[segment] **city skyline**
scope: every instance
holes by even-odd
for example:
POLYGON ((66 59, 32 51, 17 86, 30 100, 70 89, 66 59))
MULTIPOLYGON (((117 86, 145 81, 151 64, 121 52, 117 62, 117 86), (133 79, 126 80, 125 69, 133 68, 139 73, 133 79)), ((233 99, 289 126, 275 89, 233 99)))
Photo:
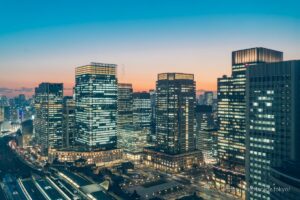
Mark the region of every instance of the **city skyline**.
POLYGON ((0 13, 0 200, 22 199, 33 200, 233 200, 298 200, 300 195, 300 127, 296 125, 300 120, 300 0, 210 1, 206 0, 154 0, 150 1, 92 0, 86 2, 74 0, 54 1, 11 1, 1 1, 0 13))
MULTIPOLYGON (((296 170, 299 166, 298 129, 296 125, 299 118, 298 100, 299 96, 299 60, 283 60, 284 52, 260 47, 237 50, 232 52, 232 75, 219 78, 217 96, 210 92, 205 92, 196 99, 194 74, 168 72, 157 74, 156 91, 142 92, 133 92, 131 83, 117 83, 117 64, 99 63, 90 63, 76 68, 76 84, 73 96, 63 96, 63 84, 42 82, 35 90, 34 101, 26 99, 24 93, 14 98, 0 97, 0 115, 1 142, 6 144, 22 164, 29 167, 28 176, 17 179, 18 175, 5 171, 0 190, 0 195, 17 195, 29 199, 43 199, 42 195, 54 195, 53 199, 104 199, 127 199, 146 200, 151 198, 180 200, 191 199, 259 199, 298 199, 299 193, 299 177, 296 170), (76 192, 63 191, 64 187, 73 188, 76 192), (97 185, 93 191, 84 188, 97 185), (35 184, 27 185, 28 181, 35 184)), ((18 170, 18 165, 12 169, 18 170)))
POLYGON ((230 51, 252 47, 267 47, 285 52, 285 60, 291 60, 299 58, 299 39, 300 29, 298 25, 300 21, 300 15, 296 9, 299 4, 295 1, 282 2, 276 1, 253 1, 240 6, 236 1, 214 3, 190 1, 185 3, 176 1, 172 1, 144 3, 135 1, 127 3, 117 1, 116 7, 112 3, 94 2, 88 5, 78 2, 55 4, 48 3, 45 7, 37 2, 31 4, 19 3, 15 5, 8 3, 4 4, 0 22, 4 25, 0 29, 0 56, 2 63, 0 70, 0 95, 14 96, 18 93, 32 94, 35 87, 41 82, 63 82, 65 87, 65 94, 70 96, 74 82, 74 69, 79 66, 92 61, 118 64, 118 82, 132 82, 134 91, 147 91, 155 88, 155 81, 157 73, 172 72, 191 73, 195 74, 196 90, 211 90, 216 91, 217 85, 216 79, 225 74, 230 74, 230 51), (7 18, 11 9, 15 9, 19 14, 7 18))

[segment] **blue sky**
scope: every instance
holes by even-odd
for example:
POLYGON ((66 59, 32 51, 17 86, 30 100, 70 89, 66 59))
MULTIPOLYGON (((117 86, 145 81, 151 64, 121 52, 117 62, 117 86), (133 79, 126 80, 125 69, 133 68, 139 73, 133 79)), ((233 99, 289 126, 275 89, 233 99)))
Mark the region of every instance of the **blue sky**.
POLYGON ((0 86, 8 88, 33 87, 42 81, 64 82, 67 87, 72 87, 74 80, 74 68, 92 61, 115 63, 119 65, 119 81, 132 82, 136 90, 150 89, 154 87, 157 72, 175 71, 195 73, 198 89, 216 89, 216 78, 230 73, 230 52, 242 48, 261 46, 284 51, 286 59, 300 59, 300 1, 256 0, 249 1, 225 0, 134 0, 62 1, 56 0, 50 1, 0 0, 0 86))

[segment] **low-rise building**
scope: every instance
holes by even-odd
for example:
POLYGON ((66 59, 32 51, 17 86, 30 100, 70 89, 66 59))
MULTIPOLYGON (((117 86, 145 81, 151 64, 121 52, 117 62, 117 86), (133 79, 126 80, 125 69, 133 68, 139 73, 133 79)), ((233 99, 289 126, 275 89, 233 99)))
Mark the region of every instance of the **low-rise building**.
POLYGON ((72 148, 74 149, 61 149, 59 150, 55 149, 51 149, 49 150, 48 159, 51 163, 56 159, 60 162, 73 162, 79 159, 84 159, 86 160, 86 164, 91 165, 89 164, 94 164, 98 166, 104 166, 109 165, 122 159, 123 152, 121 149, 103 150, 88 151, 84 149, 76 149, 72 148))
POLYGON ((144 156, 143 161, 145 165, 158 169, 162 171, 167 171, 173 173, 179 172, 193 167, 202 165, 203 161, 203 156, 201 151, 197 150, 184 153, 180 154, 173 154, 175 155, 165 153, 158 151, 151 147, 147 148, 144 148, 144 156))

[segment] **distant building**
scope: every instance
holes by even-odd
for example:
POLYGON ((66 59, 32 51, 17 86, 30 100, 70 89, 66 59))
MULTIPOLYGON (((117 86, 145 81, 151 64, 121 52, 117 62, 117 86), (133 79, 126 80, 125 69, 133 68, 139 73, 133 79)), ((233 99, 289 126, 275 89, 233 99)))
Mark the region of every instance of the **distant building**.
POLYGON ((299 174, 300 152, 300 126, 297 124, 300 120, 300 60, 288 61, 260 64, 248 67, 247 72, 247 123, 246 146, 246 178, 248 190, 247 195, 247 199, 285 199, 294 200, 299 199, 300 191, 300 178, 299 174))
POLYGON ((3 122, 5 119, 5 113, 4 106, 0 106, 0 122, 3 122))
POLYGON ((133 121, 136 126, 144 128, 150 128, 151 122, 151 105, 150 94, 147 92, 137 92, 133 93, 133 121))
POLYGON ((245 154, 246 118, 246 100, 245 96, 246 84, 246 69, 250 66, 260 63, 265 63, 282 61, 283 57, 283 53, 281 52, 264 48, 252 48, 248 49, 240 50, 232 52, 232 73, 231 77, 224 76, 218 79, 218 120, 219 124, 218 137, 218 163, 214 169, 214 176, 216 187, 227 192, 239 197, 244 198, 245 194, 245 154))
POLYGON ((143 152, 143 148, 148 146, 148 142, 150 134, 151 120, 151 107, 150 94, 146 92, 138 92, 131 94, 131 100, 130 98, 131 104, 131 123, 127 122, 122 124, 122 128, 120 130, 121 137, 122 141, 120 141, 124 150, 125 155, 129 158, 134 158, 134 160, 141 160, 141 153, 143 152))
POLYGON ((216 140, 214 139, 214 135, 216 131, 214 123, 213 113, 212 106, 210 105, 197 105, 196 108, 196 147, 197 149, 202 151, 205 163, 213 163, 215 162, 214 153, 214 149, 216 144, 216 140))
POLYGON ((9 105, 10 107, 9 112, 10 120, 14 122, 21 122, 23 121, 31 118, 31 114, 32 114, 29 109, 29 103, 26 98, 24 94, 19 94, 19 95, 13 98, 9 99, 9 105))
POLYGON ((116 147, 117 143, 117 139, 116 135, 117 129, 117 92, 118 94, 116 64, 92 63, 91 64, 79 67, 76 68, 75 100, 76 102, 76 124, 78 133, 78 137, 76 138, 76 142, 90 149, 111 149, 116 147))
POLYGON ((63 118, 62 112, 63 102, 63 83, 41 83, 35 90, 35 106, 36 114, 34 122, 35 133, 38 140, 38 144, 40 144, 44 154, 47 154, 49 148, 62 148, 63 136, 62 124, 63 118))
POLYGON ((214 93, 211 91, 205 91, 204 93, 199 96, 199 104, 202 105, 213 105, 214 93))
POLYGON ((70 147, 75 145, 76 132, 75 113, 75 101, 73 97, 71 96, 65 96, 63 99, 63 146, 66 147, 70 147))
POLYGON ((123 148, 124 152, 133 154, 137 154, 143 152, 143 148, 148 146, 148 143, 147 138, 149 133, 149 129, 145 128, 143 128, 133 125, 126 125, 128 126, 124 126, 121 131, 123 141, 124 141, 122 148, 123 148))
POLYGON ((197 105, 195 109, 196 117, 196 124, 197 122, 196 130, 203 130, 212 129, 216 126, 214 124, 213 113, 212 106, 206 105, 197 105))
POLYGON ((121 160, 123 156, 123 152, 121 149, 101 150, 103 149, 90 151, 88 149, 84 148, 76 147, 78 148, 66 148, 58 150, 56 149, 51 149, 49 152, 48 159, 51 163, 56 159, 60 162, 69 162, 73 163, 78 160, 80 159, 84 159, 86 161, 86 165, 90 165, 94 164, 97 166, 110 166, 110 164, 112 164, 121 160))
POLYGON ((4 121, 10 121, 11 117, 11 111, 9 110, 11 110, 9 105, 7 106, 2 106, 4 113, 4 121))
POLYGON ((156 141, 156 91, 154 90, 150 90, 149 93, 150 93, 151 107, 151 129, 150 127, 151 132, 149 144, 154 145, 155 145, 156 141))
POLYGON ((127 143, 126 137, 127 131, 126 133, 125 127, 132 126, 133 122, 133 93, 132 84, 126 83, 119 83, 118 86, 118 102, 117 123, 117 140, 118 148, 124 148, 127 143))
POLYGON ((150 94, 147 92, 136 92, 134 93, 133 94, 133 123, 136 127, 144 130, 144 132, 147 132, 147 137, 149 141, 151 128, 151 103, 150 94))
POLYGON ((31 120, 27 120, 23 122, 22 121, 20 132, 20 134, 18 138, 18 146, 24 148, 28 147, 32 145, 33 128, 33 121, 31 120))

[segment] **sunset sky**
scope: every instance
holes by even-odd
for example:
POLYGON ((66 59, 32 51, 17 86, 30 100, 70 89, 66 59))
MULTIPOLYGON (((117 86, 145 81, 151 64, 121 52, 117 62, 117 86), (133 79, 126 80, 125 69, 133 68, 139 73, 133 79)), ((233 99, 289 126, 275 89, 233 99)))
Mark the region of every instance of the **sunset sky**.
POLYGON ((230 75, 231 63, 231 51, 252 47, 264 47, 284 51, 284 60, 300 59, 300 1, 258 0, 247 1, 233 0, 126 0, 69 1, 57 0, 50 1, 0 0, 0 95, 12 96, 18 93, 25 93, 30 95, 33 88, 41 82, 64 82, 66 90, 69 95, 75 79, 75 67, 87 64, 91 62, 101 62, 118 64, 118 81, 132 83, 135 91, 146 90, 154 88, 158 73, 165 72, 179 72, 194 73, 197 84, 197 89, 216 90, 216 79, 224 74, 230 75))

